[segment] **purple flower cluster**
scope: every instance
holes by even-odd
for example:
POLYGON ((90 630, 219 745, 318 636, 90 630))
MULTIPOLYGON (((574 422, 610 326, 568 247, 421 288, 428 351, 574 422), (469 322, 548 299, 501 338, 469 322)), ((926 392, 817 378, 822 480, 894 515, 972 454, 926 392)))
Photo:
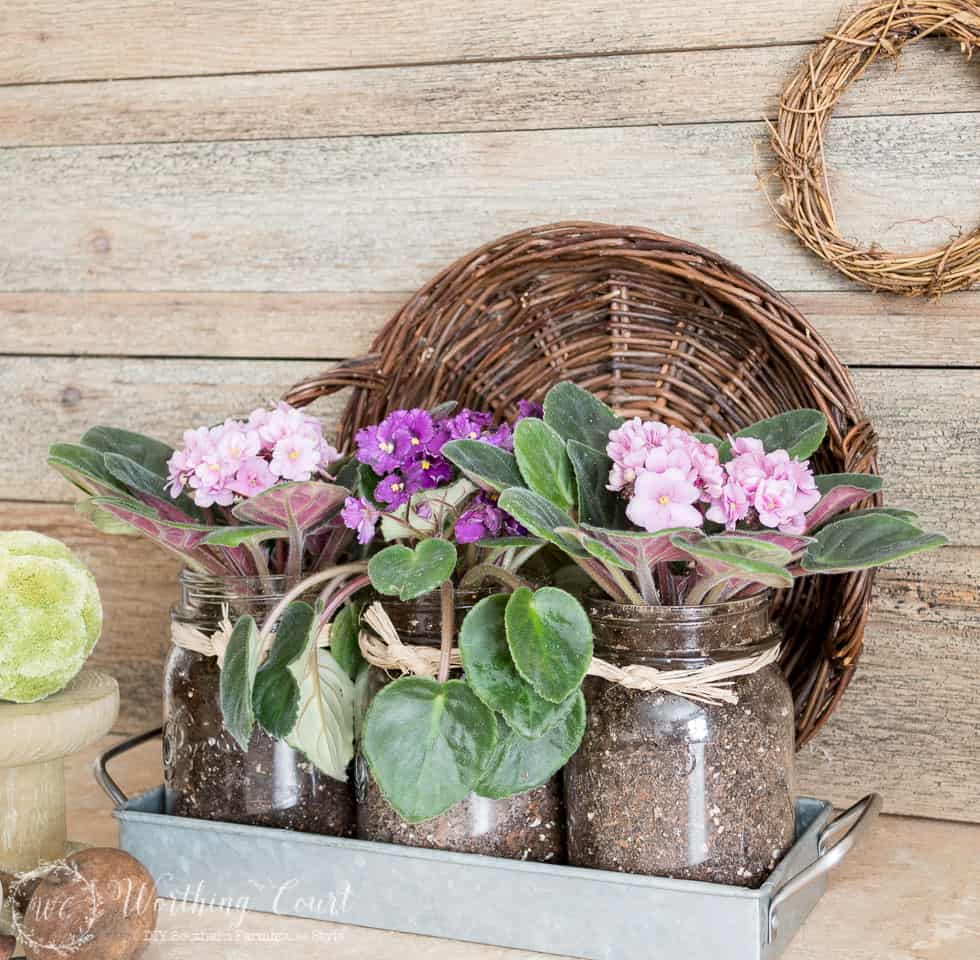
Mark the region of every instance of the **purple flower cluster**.
POLYGON ((281 401, 275 409, 255 409, 246 421, 227 420, 218 427, 201 427, 183 432, 183 447, 175 452, 168 462, 168 490, 174 498, 186 489, 193 491, 193 498, 198 507, 229 506, 238 499, 254 496, 281 481, 304 481, 326 471, 330 464, 339 459, 339 453, 324 438, 320 422, 281 401))
MULTIPOLYGON (((374 491, 374 501, 392 512, 407 504, 417 492, 447 486, 454 478, 452 464, 440 454, 446 442, 461 439, 478 440, 509 451, 513 449, 513 428, 505 423, 493 429, 491 415, 466 409, 452 415, 435 418, 425 409, 395 410, 381 422, 357 431, 356 440, 358 461, 369 466, 379 479, 374 491)), ((341 516, 348 527, 357 530, 359 543, 365 544, 372 539, 380 513, 374 505, 362 498, 348 497, 341 516)), ((503 513, 491 502, 477 504, 478 496, 457 523, 457 536, 463 519, 471 515, 464 530, 473 531, 478 524, 477 517, 486 518, 485 529, 502 529, 509 518, 499 520, 486 511, 492 510, 504 517, 503 513)), ((541 415, 541 404, 520 401, 518 418, 541 415)))
POLYGON ((460 516, 455 525, 454 534, 457 542, 462 544, 475 542, 485 538, 526 535, 526 529, 498 506, 494 496, 481 490, 470 503, 467 510, 460 516))
POLYGON ((805 513, 821 499, 807 462, 791 458, 785 449, 766 453, 760 440, 749 438, 731 439, 733 458, 722 466, 716 449, 683 430, 658 422, 633 419, 610 433, 607 452, 613 461, 608 488, 628 495, 627 518, 650 533, 675 527, 702 527, 705 518, 733 530, 741 520, 795 535, 805 529, 805 513))

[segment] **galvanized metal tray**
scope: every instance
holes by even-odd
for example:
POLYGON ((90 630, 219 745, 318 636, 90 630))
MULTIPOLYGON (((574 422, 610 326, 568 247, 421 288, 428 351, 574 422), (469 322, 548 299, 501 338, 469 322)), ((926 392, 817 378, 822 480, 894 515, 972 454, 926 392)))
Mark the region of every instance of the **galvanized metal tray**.
POLYGON ((829 803, 804 797, 797 802, 797 840, 761 888, 755 889, 524 862, 167 816, 162 786, 129 800, 106 770, 110 759, 160 733, 152 731, 113 747, 96 761, 96 778, 117 805, 121 847, 139 859, 152 873, 162 898, 248 905, 247 909, 598 960, 721 960, 771 960, 783 952, 826 888, 828 872, 842 860, 881 809, 881 797, 872 793, 834 820, 829 803))

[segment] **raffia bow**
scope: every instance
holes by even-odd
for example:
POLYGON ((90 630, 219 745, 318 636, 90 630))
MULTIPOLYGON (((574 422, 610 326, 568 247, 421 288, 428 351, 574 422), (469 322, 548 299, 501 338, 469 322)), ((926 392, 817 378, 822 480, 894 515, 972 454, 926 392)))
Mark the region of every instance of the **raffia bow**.
MULTIPOLYGON (((648 692, 659 690, 701 703, 739 703, 733 682, 736 678, 753 674, 776 662, 779 656, 779 646, 775 645, 756 655, 707 665, 699 668, 665 671, 644 665, 632 665, 620 668, 594 656, 586 673, 630 689, 648 692)), ((360 645, 363 656, 371 664, 389 672, 396 671, 407 674, 434 677, 438 674, 440 655, 438 648, 404 644, 382 605, 375 601, 363 615, 364 622, 372 629, 360 632, 360 645)), ((460 667, 462 663, 458 647, 451 651, 451 667, 460 667)))

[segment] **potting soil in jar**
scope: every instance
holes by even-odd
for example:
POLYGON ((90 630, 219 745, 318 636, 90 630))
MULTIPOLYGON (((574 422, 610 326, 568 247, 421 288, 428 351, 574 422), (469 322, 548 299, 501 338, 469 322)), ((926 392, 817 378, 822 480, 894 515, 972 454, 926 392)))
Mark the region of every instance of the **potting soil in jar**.
MULTIPOLYGON (((166 662, 164 684, 164 759, 166 810, 172 815, 287 829, 334 836, 351 836, 354 830, 353 784, 331 778, 286 744, 256 727, 245 752, 224 728, 220 704, 220 672, 216 658, 173 645, 166 662)), ((260 617, 278 601, 284 590, 283 578, 217 578, 185 571, 181 576, 181 600, 172 617, 209 635, 219 628, 226 608, 260 617)))
MULTIPOLYGON (((355 763, 357 814, 357 835, 360 839, 522 860, 563 863, 566 857, 564 810, 560 774, 534 790, 501 800, 488 799, 472 794, 438 817, 416 824, 405 822, 384 798, 363 757, 358 756, 355 763)), ((439 594, 434 593, 406 603, 384 599, 384 607, 404 643, 439 647, 441 633, 441 612, 439 594)), ((457 595, 456 624, 461 623, 465 614, 482 595, 457 595)), ((390 679, 382 670, 371 668, 368 702, 390 679)))
MULTIPOLYGON (((565 768, 570 863, 593 868, 754 887, 762 883, 795 840, 794 717, 791 692, 779 668, 773 665, 732 681, 738 704, 696 702, 670 693, 637 691, 590 676, 584 686, 588 709, 587 731, 580 749, 565 768)), ((727 658, 749 656, 779 641, 768 620, 768 598, 763 597, 704 607, 627 606, 599 600, 588 604, 595 632, 596 656, 620 666, 638 662, 666 670, 689 669, 727 658)))

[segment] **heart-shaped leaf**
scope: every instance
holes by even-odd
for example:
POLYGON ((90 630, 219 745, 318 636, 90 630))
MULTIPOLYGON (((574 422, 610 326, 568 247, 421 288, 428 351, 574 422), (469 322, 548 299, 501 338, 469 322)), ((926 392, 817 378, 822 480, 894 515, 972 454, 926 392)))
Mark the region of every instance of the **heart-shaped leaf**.
POLYGON ((874 511, 858 516, 846 516, 823 526, 815 535, 816 542, 809 546, 802 560, 802 569, 814 573, 834 573, 876 567, 913 554, 945 545, 948 539, 938 533, 927 533, 908 522, 880 511, 874 511))
POLYGON ((398 679, 380 691, 369 708, 363 728, 362 751, 385 798, 402 818, 411 823, 419 822, 439 815, 466 797, 479 779, 497 742, 497 727, 494 714, 464 682, 456 680, 440 683, 429 678, 412 676, 398 679))
POLYGON ((533 592, 528 588, 519 588, 509 598, 505 613, 507 640, 511 655, 519 673, 545 699, 557 704, 562 702, 577 688, 584 676, 592 657, 593 647, 591 622, 579 602, 565 591, 552 587, 544 587, 533 592))
POLYGON ((347 603, 335 616, 330 629, 330 649, 334 658, 352 679, 356 677, 364 660, 359 645, 360 621, 360 606, 355 603, 347 603))
POLYGON ((575 523, 568 514, 558 508, 549 500, 532 490, 512 487, 505 491, 498 500, 498 505, 526 528, 533 535, 557 546, 573 556, 587 556, 586 552, 575 541, 564 538, 556 532, 558 528, 573 527, 575 523))
POLYGON ((572 470, 563 439, 541 419, 527 417, 518 422, 514 430, 514 452, 520 473, 528 487, 540 494, 564 511, 574 510, 576 505, 576 491, 572 470))
POLYGON ((136 463, 159 477, 164 478, 168 476, 168 462, 175 450, 166 443, 137 433, 106 426, 95 426, 86 432, 80 441, 83 445, 105 453, 118 454, 136 463))
POLYGON ((601 527, 614 529, 624 526, 626 501, 607 488, 612 461, 605 453, 594 449, 572 439, 567 442, 566 449, 575 474, 579 521, 584 524, 591 524, 601 527))
POLYGON ((246 615, 238 619, 234 626, 226 650, 219 680, 220 703, 224 726, 242 749, 247 751, 254 725, 254 713, 252 703, 252 691, 258 667, 260 638, 254 619, 246 615))
POLYGON ((564 440, 575 440, 598 451, 604 451, 607 445, 609 432, 622 425, 622 420, 607 406, 590 393, 575 384, 566 381, 558 384, 549 391, 544 401, 544 420, 564 440))
MULTIPOLYGON (((824 414, 814 409, 800 408, 758 422, 733 434, 735 438, 748 437, 761 440, 767 453, 783 448, 793 457, 803 460, 810 456, 822 444, 827 428, 827 421, 824 414)), ((719 449, 720 460, 724 462, 731 458, 731 446, 726 440, 719 449)))
POLYGON ((303 655, 289 668, 298 686, 300 707, 293 728, 286 738, 287 744, 302 753, 321 771, 336 780, 346 781, 348 765, 353 757, 354 730, 353 725, 354 699, 354 686, 349 676, 328 650, 318 646, 311 632, 303 655))
POLYGON ((500 492, 512 486, 523 487, 524 482, 515 457, 510 453, 483 441, 462 439, 449 441, 442 448, 442 455, 455 465, 471 480, 483 489, 495 492, 500 492))
POLYGON ((509 724, 525 735, 531 737, 541 736, 559 720, 566 703, 556 704, 542 698, 517 670, 508 647, 505 620, 508 595, 499 594, 482 599, 467 614, 460 629, 459 644, 466 682, 487 706, 503 715, 509 724))
POLYGON ((257 721, 264 730, 275 738, 284 739, 293 729, 296 723, 299 705, 299 687, 295 674, 290 668, 302 655, 309 645, 315 616, 313 607, 304 602, 298 601, 289 605, 277 624, 275 637, 267 659, 256 675, 253 690, 253 707, 257 721))
POLYGON ((411 600, 436 589, 452 577, 457 560, 456 548, 448 541, 437 539, 422 540, 414 549, 400 544, 394 544, 382 550, 369 560, 368 573, 374 588, 385 595, 397 596, 404 601, 411 600))
POLYGON ((504 721, 498 719, 499 731, 498 740, 484 773, 475 790, 479 795, 494 799, 501 799, 531 790, 548 782, 554 774, 564 766, 578 748, 584 735, 586 724, 586 706, 581 690, 577 690, 568 699, 557 722, 541 737, 530 738, 506 726, 504 721))
POLYGON ((820 500, 806 516, 806 531, 811 532, 835 515, 855 504, 866 499, 881 489, 882 481, 880 477, 865 474, 842 473, 819 475, 813 479, 822 496, 820 500))
POLYGON ((244 500, 233 508, 232 513, 239 520, 253 524, 288 529, 294 527, 303 534, 321 526, 341 509, 349 492, 345 487, 314 480, 309 481, 280 483, 256 495, 244 500))

